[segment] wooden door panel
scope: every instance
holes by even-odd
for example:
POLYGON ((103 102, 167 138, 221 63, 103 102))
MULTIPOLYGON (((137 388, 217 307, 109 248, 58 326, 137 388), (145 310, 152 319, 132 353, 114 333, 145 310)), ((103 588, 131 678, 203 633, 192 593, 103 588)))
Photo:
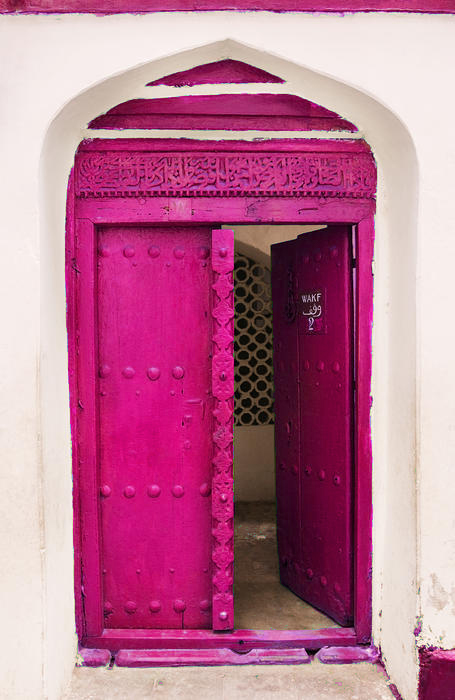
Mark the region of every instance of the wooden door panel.
POLYGON ((302 594, 305 599, 330 615, 339 623, 347 625, 352 621, 352 583, 353 579, 352 556, 352 442, 353 383, 352 350, 352 297, 350 232, 347 226, 332 226, 325 230, 302 235, 297 240, 297 255, 299 263, 298 318, 301 440, 301 467, 304 484, 301 493, 302 523, 301 556, 302 570, 302 594), (301 297, 316 292, 321 294, 320 302, 303 302, 301 297), (314 304, 321 307, 321 314, 318 318, 303 315, 313 310, 314 304), (317 330, 311 330, 310 318, 314 318, 313 329, 319 321, 317 330))
POLYGON ((98 320, 98 451, 100 482, 100 521, 102 548, 103 601, 105 626, 111 628, 207 628, 211 626, 211 503, 208 497, 211 474, 211 393, 210 268, 208 261, 211 245, 209 228, 147 228, 107 227, 100 229, 98 236, 97 316, 98 320))
MULTIPOLYGON (((273 248, 282 259, 292 260, 295 268, 295 322, 291 323, 292 329, 287 331, 280 313, 283 307, 283 282, 276 266, 272 272, 272 282, 281 301, 274 304, 274 342, 279 354, 279 343, 290 337, 298 344, 296 372, 280 371, 280 361, 286 366, 286 357, 278 359, 278 372, 275 376, 277 401, 276 409, 278 530, 282 543, 294 542, 292 562, 283 560, 280 549, 280 573, 282 581, 301 597, 328 614, 340 624, 350 624, 353 612, 352 489, 353 455, 353 342, 350 232, 348 226, 331 226, 324 230, 301 235, 297 240, 273 248), (282 398, 283 387, 278 386, 283 381, 289 397, 298 395, 298 437, 299 447, 298 470, 298 508, 288 473, 280 468, 281 456, 284 452, 283 428, 287 423, 290 409, 282 398), (290 380, 296 387, 292 396, 285 385, 290 380), (299 534, 290 531, 293 526, 299 534)), ((295 355, 294 345, 289 350, 289 368, 295 355)))
POLYGON ((275 426, 276 477, 277 529, 278 550, 282 583, 294 590, 298 589, 300 579, 298 568, 300 557, 300 533, 301 529, 300 514, 300 429, 299 408, 298 355, 299 351, 295 300, 297 291, 295 248, 295 240, 272 246, 272 282, 274 377, 275 392, 274 399, 276 420, 275 426))

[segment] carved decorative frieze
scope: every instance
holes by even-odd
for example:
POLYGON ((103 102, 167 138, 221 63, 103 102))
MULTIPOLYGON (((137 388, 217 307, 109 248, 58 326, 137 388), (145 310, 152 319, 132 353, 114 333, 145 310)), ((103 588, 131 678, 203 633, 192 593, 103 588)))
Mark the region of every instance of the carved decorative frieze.
POLYGON ((212 551, 213 570, 212 579, 213 588, 212 623, 213 629, 220 630, 233 629, 233 563, 234 557, 233 532, 233 422, 234 400, 234 360, 233 356, 234 336, 233 273, 234 264, 233 247, 233 231, 225 229, 212 231, 212 245, 213 295, 212 308, 213 330, 212 369, 212 391, 214 400, 212 495, 212 532, 214 540, 212 551))
POLYGON ((374 197, 376 188, 376 174, 369 154, 353 153, 322 154, 318 153, 210 153, 161 153, 91 152, 80 154, 77 160, 76 187, 77 196, 84 197, 166 196, 171 197, 219 196, 300 196, 370 198, 374 197))

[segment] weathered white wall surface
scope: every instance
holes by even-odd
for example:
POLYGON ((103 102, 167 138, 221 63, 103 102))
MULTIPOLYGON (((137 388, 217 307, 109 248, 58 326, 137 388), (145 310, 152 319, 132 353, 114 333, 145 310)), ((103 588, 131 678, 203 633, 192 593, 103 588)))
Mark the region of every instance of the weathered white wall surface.
POLYGON ((375 288, 373 408, 374 490, 374 640, 381 646, 388 670, 406 700, 416 698, 415 616, 423 614, 422 640, 446 647, 455 646, 454 586, 455 528, 452 465, 455 454, 455 371, 451 362, 455 341, 452 307, 455 148, 448 118, 455 110, 450 71, 455 61, 455 17, 381 14, 339 16, 250 13, 162 14, 145 16, 0 17, 0 122, 2 242, 0 293, 3 301, 0 394, 2 398, 0 418, 2 469, 0 496, 2 575, 2 697, 59 699, 74 662, 71 484, 63 267, 65 190, 72 157, 87 120, 122 100, 147 94, 144 83, 166 73, 225 56, 246 60, 289 79, 288 90, 335 110, 358 125, 375 152, 379 171, 375 288), (205 46, 230 37, 234 42, 205 46))

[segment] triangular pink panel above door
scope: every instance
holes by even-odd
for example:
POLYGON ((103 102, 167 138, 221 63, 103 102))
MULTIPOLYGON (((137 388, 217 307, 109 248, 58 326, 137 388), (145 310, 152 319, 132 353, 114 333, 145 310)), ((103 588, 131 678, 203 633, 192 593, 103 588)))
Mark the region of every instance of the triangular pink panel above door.
POLYGON ((93 129, 174 129, 281 130, 304 131, 320 130, 356 132, 357 127, 334 112, 295 95, 285 94, 238 94, 236 95, 202 95, 130 100, 115 106, 107 112, 90 121, 88 128, 93 129))
POLYGON ((232 59, 226 59, 197 66, 191 69, 170 74, 147 84, 148 86, 165 85, 179 87, 206 84, 273 83, 284 83, 285 81, 281 78, 244 62, 232 59))

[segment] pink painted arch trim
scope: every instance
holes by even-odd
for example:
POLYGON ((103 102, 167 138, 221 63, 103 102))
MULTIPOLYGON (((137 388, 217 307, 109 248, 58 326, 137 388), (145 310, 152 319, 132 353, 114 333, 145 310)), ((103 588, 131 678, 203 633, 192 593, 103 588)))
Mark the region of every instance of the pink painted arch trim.
POLYGON ((0 0, 0 14, 42 14, 89 13, 102 15, 130 13, 134 14, 167 11, 197 11, 244 10, 286 12, 325 13, 390 12, 433 13, 455 14, 455 6, 452 0, 136 0, 132 2, 128 0, 0 0))

